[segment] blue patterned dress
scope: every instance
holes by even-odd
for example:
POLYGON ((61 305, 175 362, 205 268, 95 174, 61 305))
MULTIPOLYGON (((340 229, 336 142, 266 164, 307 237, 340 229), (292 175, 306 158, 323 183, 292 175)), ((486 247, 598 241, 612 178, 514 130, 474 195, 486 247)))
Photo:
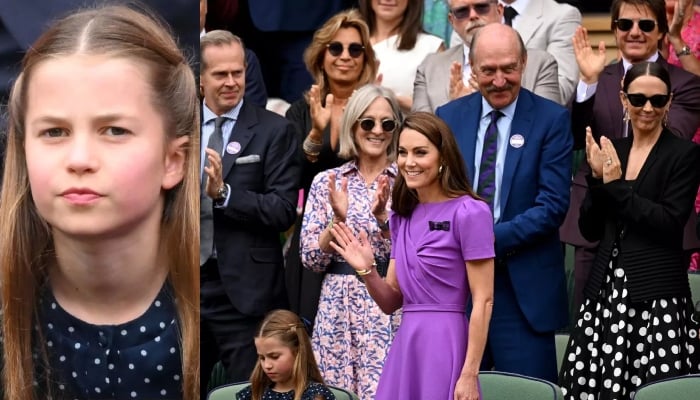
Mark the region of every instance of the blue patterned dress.
MULTIPOLYGON (((386 315, 381 311, 369 294, 364 284, 354 275, 327 274, 324 279, 312 339, 312 346, 322 374, 327 384, 344 388, 357 393, 362 400, 373 400, 385 358, 400 321, 400 314, 386 315)), ((323 253, 318 246, 319 236, 332 218, 333 213, 329 200, 328 182, 331 174, 336 175, 336 186, 340 187, 342 177, 347 177, 349 206, 346 222, 349 227, 357 232, 363 230, 367 231, 378 262, 389 260, 391 242, 383 238, 380 230, 370 210, 378 183, 376 179, 369 187, 359 172, 356 162, 351 161, 338 167, 321 172, 314 178, 307 201, 302 225, 300 255, 304 267, 319 272, 324 272, 332 260, 343 261, 340 255, 323 253)), ((397 171, 396 165, 392 164, 382 174, 389 176, 392 187, 397 171)))

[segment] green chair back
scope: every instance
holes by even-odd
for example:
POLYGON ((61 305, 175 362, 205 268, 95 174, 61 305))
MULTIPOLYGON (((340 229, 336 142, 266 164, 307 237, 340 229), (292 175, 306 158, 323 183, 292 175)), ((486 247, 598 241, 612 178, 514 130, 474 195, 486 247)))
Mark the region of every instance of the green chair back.
POLYGON ((700 374, 694 374, 692 375, 686 375, 662 380, 645 384, 638 388, 632 400, 697 400, 700 396, 700 374))
POLYGON ((479 373, 479 379, 483 395, 483 400, 563 400, 563 395, 561 389, 556 385, 552 383, 541 379, 510 373, 494 371, 484 371, 479 373))
POLYGON ((559 333, 555 335, 556 354, 557 360, 557 371, 561 373, 561 368, 569 340, 569 334, 559 333))
POLYGON ((688 276, 690 287, 693 303, 693 305, 700 301, 700 273, 688 273, 688 276))
MULTIPOLYGON (((247 382, 243 382, 241 383, 229 384, 217 387, 208 394, 207 399, 210 400, 235 400, 237 393, 247 387, 251 383, 247 382)), ((336 400, 359 400, 359 397, 351 391, 333 386, 327 385, 328 387, 335 396, 336 400)))

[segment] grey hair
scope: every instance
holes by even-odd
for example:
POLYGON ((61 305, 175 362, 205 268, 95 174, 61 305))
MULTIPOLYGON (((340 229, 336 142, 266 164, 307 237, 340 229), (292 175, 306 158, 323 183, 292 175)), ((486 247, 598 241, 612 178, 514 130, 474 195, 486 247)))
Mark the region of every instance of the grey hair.
MULTIPOLYGON (((245 48, 243 41, 240 37, 228 31, 222 30, 214 30, 208 32, 200 38, 200 73, 206 70, 207 66, 204 54, 206 48, 216 46, 227 46, 236 43, 240 45, 245 50, 245 48)), ((245 51, 244 52, 244 65, 248 66, 245 57, 245 51)))
POLYGON ((398 137, 398 133, 402 120, 402 115, 399 104, 392 90, 373 84, 367 84, 354 91, 346 106, 341 119, 339 138, 339 149, 338 156, 345 159, 356 159, 358 156, 357 146, 354 139, 357 122, 370 105, 378 98, 383 98, 387 100, 392 110, 393 116, 397 123, 396 128, 392 136, 391 143, 387 150, 387 155, 392 162, 395 158, 398 137))

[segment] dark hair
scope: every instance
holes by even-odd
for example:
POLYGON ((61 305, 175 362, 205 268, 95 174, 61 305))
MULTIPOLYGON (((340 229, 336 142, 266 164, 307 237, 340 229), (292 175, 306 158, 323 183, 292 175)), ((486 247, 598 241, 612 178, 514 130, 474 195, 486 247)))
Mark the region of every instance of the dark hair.
POLYGON ((642 7, 649 9, 655 17, 659 32, 661 33, 661 37, 658 43, 658 47, 661 48, 663 44, 662 41, 665 35, 668 33, 669 29, 664 0, 613 0, 611 8, 611 29, 614 33, 617 29, 615 22, 619 17, 622 4, 626 4, 634 6, 638 8, 642 7))
MULTIPOLYGON (((449 197, 457 197, 463 195, 469 195, 478 198, 471 188, 463 158, 452 132, 448 126, 443 120, 431 113, 425 112, 415 112, 410 114, 405 119, 399 137, 405 129, 412 129, 424 135, 438 150, 443 171, 440 175, 440 185, 444 193, 449 197)), ((415 190, 408 188, 402 175, 400 173, 395 180, 392 196, 392 210, 402 216, 409 217, 418 203, 418 197, 415 190)))
POLYGON ((671 83, 670 76, 667 70, 657 62, 642 62, 633 65, 626 73, 623 81, 622 90, 623 92, 627 93, 630 84, 636 79, 641 76, 649 75, 650 76, 656 77, 663 81, 667 88, 667 94, 671 94, 671 83))
MULTIPOLYGON (((408 0, 405 12, 398 27, 398 34, 399 38, 397 50, 410 50, 414 48, 416 43, 418 34, 424 32, 422 26, 424 5, 422 0, 408 0)), ((376 30, 376 16, 374 11, 371 6, 372 0, 361 0, 359 3, 359 10, 366 22, 369 28, 370 34, 373 34, 376 30)))

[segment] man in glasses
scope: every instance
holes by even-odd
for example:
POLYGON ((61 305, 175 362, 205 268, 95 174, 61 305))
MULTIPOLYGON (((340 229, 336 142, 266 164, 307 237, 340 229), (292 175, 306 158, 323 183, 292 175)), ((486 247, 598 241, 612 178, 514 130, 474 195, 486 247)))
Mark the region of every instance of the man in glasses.
MULTIPOLYGON (((667 120, 668 127, 676 134, 690 140, 700 124, 700 78, 668 63, 659 53, 660 46, 669 29, 664 0, 614 0, 611 10, 611 28, 621 55, 621 61, 606 66, 605 46, 602 41, 596 49, 592 49, 585 28, 579 26, 573 40, 575 52, 581 75, 572 104, 572 123, 575 150, 585 149, 585 129, 589 125, 594 135, 603 135, 609 138, 620 138, 628 135, 628 122, 619 95, 622 79, 625 73, 633 64, 645 61, 660 63, 668 70, 671 78, 673 97, 667 120)), ((599 244, 586 241, 581 235, 578 227, 579 211, 587 189, 586 175, 590 170, 584 160, 574 177, 571 192, 571 205, 561 229, 562 240, 575 247, 575 262, 574 309, 578 309, 583 300, 583 291, 599 244)), ((691 249, 699 247, 692 225, 688 223, 684 239, 684 249, 691 249)), ((694 212, 690 218, 695 221, 694 212)))
MULTIPOLYGON (((448 18, 454 30, 458 33, 464 44, 450 48, 446 51, 428 55, 418 68, 414 84, 414 99, 412 110, 433 112, 440 106, 452 100, 476 91, 475 84, 471 83, 472 71, 469 61, 469 46, 474 33, 489 23, 501 23, 503 8, 496 0, 450 0, 448 18)), ((562 102, 560 95, 556 60, 547 52, 536 50, 528 53, 528 61, 523 74, 522 85, 537 94, 557 102, 562 102)))
POLYGON ((570 116, 565 108, 521 88, 523 70, 529 61, 529 54, 516 30, 502 24, 489 24, 475 33, 470 54, 472 73, 480 91, 451 102, 435 111, 452 129, 465 161, 470 180, 477 194, 492 207, 494 222, 496 262, 494 281, 494 306, 481 369, 512 372, 557 382, 557 367, 555 349, 555 331, 568 323, 563 255, 561 251, 558 229, 568 207, 571 167, 571 149, 570 116))

